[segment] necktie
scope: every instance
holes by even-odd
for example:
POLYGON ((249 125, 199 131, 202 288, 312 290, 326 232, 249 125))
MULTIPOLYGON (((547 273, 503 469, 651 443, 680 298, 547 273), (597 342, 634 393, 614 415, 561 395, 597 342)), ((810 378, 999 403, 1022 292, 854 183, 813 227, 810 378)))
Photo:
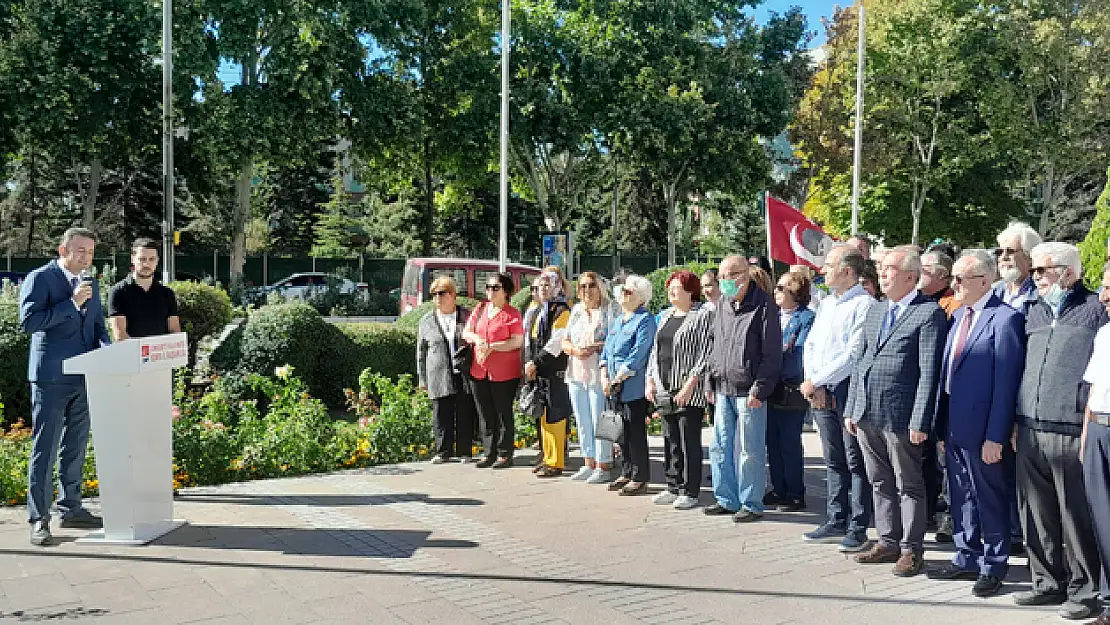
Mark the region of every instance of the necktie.
POLYGON ((960 325, 955 346, 953 350, 953 365, 957 362, 966 346, 966 342, 969 334, 972 318, 974 312, 972 308, 968 307, 960 325))
POLYGON ((888 337, 897 319, 899 307, 899 304, 892 304, 885 324, 884 325, 882 337, 884 341, 888 337))

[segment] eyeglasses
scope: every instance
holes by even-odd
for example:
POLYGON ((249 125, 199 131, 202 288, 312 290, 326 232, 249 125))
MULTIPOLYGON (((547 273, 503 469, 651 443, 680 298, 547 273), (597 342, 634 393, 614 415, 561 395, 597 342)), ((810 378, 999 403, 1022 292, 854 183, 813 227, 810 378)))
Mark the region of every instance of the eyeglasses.
POLYGON ((433 297, 445 296, 450 294, 450 291, 442 290, 440 291, 434 291, 429 294, 433 297))
POLYGON ((960 284, 967 280, 983 278, 986 274, 981 274, 977 275, 965 275, 967 276, 954 275, 953 279, 956 284, 960 284))
POLYGON ((1023 250, 1012 248, 998 248, 996 253, 1000 256, 1012 256, 1022 251, 1023 250))
POLYGON ((498 291, 502 290, 502 286, 499 284, 487 284, 486 286, 486 290, 489 291, 498 291))
POLYGON ((1051 266, 1036 267, 1032 268, 1031 273, 1034 276, 1042 275, 1047 273, 1051 271, 1058 273, 1063 269, 1067 269, 1067 265, 1049 265, 1051 266))
POLYGON ((788 288, 784 285, 775 285, 774 290, 778 292, 785 292, 788 288))

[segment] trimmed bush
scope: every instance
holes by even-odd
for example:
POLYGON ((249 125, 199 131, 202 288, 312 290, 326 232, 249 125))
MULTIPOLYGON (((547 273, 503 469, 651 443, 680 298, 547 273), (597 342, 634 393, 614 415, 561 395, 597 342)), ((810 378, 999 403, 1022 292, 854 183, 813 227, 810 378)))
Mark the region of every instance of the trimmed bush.
POLYGON ((201 339, 218 332, 232 320, 232 305, 228 294, 216 287, 194 282, 173 282, 168 285, 176 295, 182 330, 188 334, 189 366, 193 367, 195 363, 197 348, 201 339))
POLYGON ((239 368, 242 358, 242 337, 249 320, 248 316, 248 320, 241 323, 229 333, 216 349, 211 352, 208 362, 210 366, 219 372, 230 372, 239 368))
POLYGON ((342 363, 347 351, 343 335, 325 320, 309 305, 300 303, 263 307, 249 317, 240 340, 241 358, 237 370, 241 372, 269 375, 279 366, 292 365, 315 396, 331 406, 341 406, 343 402, 342 387, 334 382, 334 373, 330 371, 342 363))
POLYGON ((30 335, 22 331, 19 325, 19 316, 18 295, 16 287, 5 281, 0 298, 0 402, 3 406, 0 419, 0 425, 22 419, 29 424, 31 420, 30 393, 27 377, 27 369, 30 335))
POLYGON ((685 265, 661 268, 650 273, 645 276, 652 282, 652 299, 648 306, 652 313, 657 313, 669 305, 665 281, 674 271, 683 270, 688 270, 699 276, 707 269, 714 269, 719 266, 709 263, 693 262, 685 265))
MULTIPOLYGON (((418 329, 419 323, 426 313, 430 312, 434 307, 434 302, 426 302, 398 318, 394 323, 395 326, 409 331, 415 334, 418 329)), ((479 301, 469 298, 461 296, 457 298, 457 305, 465 307, 472 311, 479 305, 479 301)))
MULTIPOLYGON (((1101 286, 1103 269, 1107 259, 1107 242, 1110 237, 1110 183, 1109 181, 1095 204, 1095 216, 1086 236, 1079 245, 1081 260, 1086 286, 1093 290, 1097 290, 1101 286)), ((1110 168, 1106 171, 1110 176, 1110 168)))
POLYGON ((351 341, 351 355, 343 365, 344 371, 343 388, 352 387, 356 384, 363 369, 369 369, 393 380, 403 374, 416 375, 415 357, 416 341, 416 332, 399 327, 395 324, 377 323, 364 323, 362 324, 342 324, 336 327, 351 341))

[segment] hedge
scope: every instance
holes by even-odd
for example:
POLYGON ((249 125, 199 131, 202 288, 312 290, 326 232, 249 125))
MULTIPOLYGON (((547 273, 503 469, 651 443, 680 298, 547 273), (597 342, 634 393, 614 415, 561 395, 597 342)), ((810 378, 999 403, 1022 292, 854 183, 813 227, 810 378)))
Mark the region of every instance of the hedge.
POLYGON ((27 369, 30 335, 22 331, 19 325, 19 314, 18 299, 14 292, 14 287, 8 286, 0 298, 0 401, 3 405, 3 419, 0 419, 0 425, 22 419, 29 425, 31 421, 30 390, 27 375, 27 369))
MULTIPOLYGON (((425 302, 412 310, 399 317, 394 323, 396 327, 416 333, 421 319, 434 308, 434 302, 425 302)), ((461 296, 457 298, 457 305, 465 307, 472 311, 479 305, 479 301, 469 298, 461 296)))
POLYGON ((182 330, 188 334, 189 366, 194 367, 196 359, 197 348, 201 339, 221 331, 232 320, 232 306, 229 296, 220 288, 195 282, 183 282, 170 282, 169 287, 174 291, 177 301, 182 330))

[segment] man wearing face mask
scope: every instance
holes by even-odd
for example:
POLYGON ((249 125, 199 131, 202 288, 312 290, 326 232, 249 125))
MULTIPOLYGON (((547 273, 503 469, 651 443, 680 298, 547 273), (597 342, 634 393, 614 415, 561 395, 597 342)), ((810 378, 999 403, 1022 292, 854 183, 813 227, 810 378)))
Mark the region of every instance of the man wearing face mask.
POLYGON ((1032 577, 1032 590, 1013 595, 1017 605, 1060 605, 1059 614, 1068 619, 1085 619, 1098 612, 1100 565, 1080 458, 1082 426, 1090 385, 1084 381, 1084 370, 1091 357, 1096 332, 1108 321, 1107 311, 1079 279, 1082 275, 1078 249, 1071 245, 1053 242, 1040 244, 1031 250, 1032 272, 1041 299, 1030 306, 1026 319, 1027 351, 1016 411, 1017 430, 1011 443, 1016 451, 1017 497, 1032 577))
POLYGON ((714 430, 709 452, 716 503, 703 511, 708 515, 732 514, 735 522, 752 522, 761 518, 764 510, 763 500, 766 484, 766 432, 767 410, 765 403, 777 384, 782 362, 782 342, 779 310, 768 294, 757 287, 752 279, 748 262, 743 256, 729 256, 722 261, 719 274, 721 295, 714 320, 709 358, 709 388, 715 403, 714 430))

